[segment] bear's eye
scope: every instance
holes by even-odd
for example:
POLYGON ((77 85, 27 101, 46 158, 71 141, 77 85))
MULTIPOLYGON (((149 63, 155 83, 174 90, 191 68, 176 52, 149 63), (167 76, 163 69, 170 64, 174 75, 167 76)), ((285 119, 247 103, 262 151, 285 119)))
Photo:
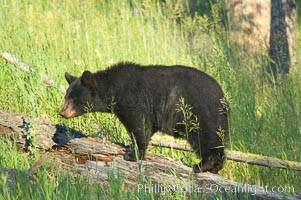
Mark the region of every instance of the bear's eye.
POLYGON ((68 99, 68 97, 70 93, 70 87, 68 87, 66 91, 65 98, 66 99, 68 99))

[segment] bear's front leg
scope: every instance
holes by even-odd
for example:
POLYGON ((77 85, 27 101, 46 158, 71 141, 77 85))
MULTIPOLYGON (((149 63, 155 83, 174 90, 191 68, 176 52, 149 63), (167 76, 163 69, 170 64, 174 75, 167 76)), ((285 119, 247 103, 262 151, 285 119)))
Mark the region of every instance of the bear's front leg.
POLYGON ((126 152, 125 156, 124 154, 124 159, 128 161, 133 161, 142 160, 144 159, 146 150, 149 143, 150 137, 150 133, 146 133, 142 131, 135 131, 137 132, 133 132, 132 137, 131 136, 132 140, 131 151, 126 152))
POLYGON ((138 155, 135 154, 138 154, 134 151, 129 151, 124 154, 124 160, 129 161, 131 161, 144 160, 145 152, 145 150, 139 150, 138 155))
POLYGON ((154 130, 153 125, 149 117, 147 117, 147 114, 143 114, 142 115, 141 110, 145 110, 143 108, 137 107, 133 110, 121 110, 124 112, 118 113, 117 111, 117 115, 122 123, 123 123, 129 134, 131 138, 132 143, 131 146, 131 151, 126 152, 125 156, 124 154, 124 159, 128 161, 132 161, 143 160, 145 156, 145 153, 151 137, 154 133, 154 130), (126 113, 126 115, 122 115, 122 113, 126 113))

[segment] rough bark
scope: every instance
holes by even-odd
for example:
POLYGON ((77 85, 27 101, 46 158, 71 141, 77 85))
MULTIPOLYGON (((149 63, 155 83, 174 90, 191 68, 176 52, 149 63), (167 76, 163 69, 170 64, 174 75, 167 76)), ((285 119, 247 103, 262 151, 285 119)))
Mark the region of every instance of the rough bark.
POLYGON ((272 0, 271 3, 271 10, 270 39, 270 47, 269 54, 271 59, 271 63, 270 63, 272 71, 275 77, 278 72, 282 74, 286 74, 290 71, 293 72, 297 70, 296 67, 296 0, 272 0))
POLYGON ((267 50, 269 46, 270 22, 270 0, 227 0, 227 11, 228 15, 229 25, 231 36, 235 42, 249 50, 253 52, 263 51, 267 50))
POLYGON ((103 184, 109 180, 108 174, 113 174, 116 176, 122 176, 127 183, 138 187, 139 181, 151 180, 153 189, 157 189, 158 192, 168 192, 164 190, 171 187, 181 192, 185 190, 188 194, 192 192, 201 192, 209 197, 213 198, 216 192, 221 193, 226 199, 229 194, 232 198, 235 194, 239 199, 241 195, 248 193, 255 199, 282 199, 284 198, 294 200, 300 198, 296 196, 285 196, 284 194, 268 191, 264 188, 256 185, 245 184, 226 179, 218 175, 207 173, 203 173, 195 174, 190 167, 185 166, 181 161, 175 161, 160 155, 154 155, 148 154, 145 160, 137 162, 130 162, 123 159, 125 148, 120 145, 116 144, 97 138, 86 137, 82 132, 49 123, 20 114, 8 113, 0 109, 0 135, 17 139, 21 148, 28 149, 27 146, 31 144, 26 139, 29 131, 28 127, 33 127, 39 146, 37 147, 50 151, 33 165, 30 169, 21 172, 14 169, 1 169, 0 173, 5 173, 8 179, 8 183, 11 188, 15 186, 13 173, 23 173, 25 178, 31 177, 45 161, 50 159, 63 169, 67 170, 71 173, 80 173, 85 176, 87 176, 89 180, 103 184))
POLYGON ((56 147, 60 147, 66 144, 70 139, 75 138, 82 137, 86 136, 80 131, 77 131, 73 129, 64 126, 51 124, 50 122, 40 120, 40 119, 30 117, 22 114, 10 113, 6 112, 0 108, 0 130, 1 136, 11 137, 12 139, 17 138, 18 146, 23 149, 27 150, 30 145, 29 137, 35 137, 37 143, 35 144, 37 148, 45 150, 49 150, 56 146, 56 147))

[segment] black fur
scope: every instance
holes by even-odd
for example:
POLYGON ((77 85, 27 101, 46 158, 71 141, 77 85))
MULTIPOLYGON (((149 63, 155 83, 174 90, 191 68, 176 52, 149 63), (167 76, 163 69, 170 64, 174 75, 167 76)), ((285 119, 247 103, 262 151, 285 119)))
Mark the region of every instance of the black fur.
MULTIPOLYGON (((211 77, 203 72, 192 68, 178 65, 172 66, 141 66, 136 63, 119 63, 105 70, 97 72, 93 74, 86 71, 83 73, 82 77, 76 78, 66 73, 66 78, 70 85, 66 95, 66 102, 64 107, 61 112, 62 116, 68 118, 77 116, 89 112, 114 112, 136 142, 139 150, 139 159, 143 159, 151 137, 155 132, 160 131, 176 137, 183 137, 178 131, 184 132, 185 126, 180 123, 184 120, 181 112, 177 111, 179 107, 179 100, 182 96, 186 103, 192 107, 192 112, 198 119, 200 123, 200 130, 195 129, 188 133, 185 137, 197 154, 202 157, 202 162, 194 166, 194 172, 209 171, 216 173, 222 168, 223 162, 224 149, 221 139, 217 133, 219 129, 228 132, 228 125, 227 114, 220 111, 221 107, 221 99, 225 97, 221 88, 217 82, 211 77), (66 114, 69 106, 72 111, 72 115, 66 114), (86 109, 88 103, 90 106, 90 110, 86 109)), ((123 157, 127 160, 135 160, 133 153, 129 152, 123 157)))

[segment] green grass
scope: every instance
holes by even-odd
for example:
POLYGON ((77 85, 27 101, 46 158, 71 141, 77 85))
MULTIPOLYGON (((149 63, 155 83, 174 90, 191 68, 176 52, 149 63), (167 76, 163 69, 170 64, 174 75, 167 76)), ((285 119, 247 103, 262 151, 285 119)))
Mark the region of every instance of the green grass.
MULTIPOLYGON (((125 60, 145 64, 181 64, 193 66, 210 74, 216 78, 226 92, 231 104, 231 133, 229 149, 237 150, 301 162, 300 148, 301 144, 301 89, 300 74, 292 74, 285 79, 275 83, 269 80, 266 68, 268 61, 266 55, 254 55, 244 51, 228 38, 220 23, 217 6, 213 6, 214 11, 211 18, 197 16, 193 19, 182 11, 180 7, 155 3, 156 1, 144 0, 142 4, 139 0, 93 1, 38 1, 32 0, 24 1, 13 0, 0 2, 0 51, 6 51, 16 56, 34 68, 36 72, 28 74, 0 58, 0 107, 8 111, 21 113, 45 119, 55 123, 64 123, 73 128, 82 130, 87 133, 121 142, 128 142, 128 137, 124 128, 115 116, 106 114, 91 114, 67 121, 57 115, 63 103, 64 94, 56 87, 46 87, 38 74, 45 73, 55 80, 57 86, 61 84, 67 85, 63 74, 66 70, 78 76, 86 69, 93 71, 103 69, 112 63, 125 60)), ((0 182, 0 198, 9 199, 39 199, 39 194, 45 199, 80 199, 81 195, 87 194, 100 199, 109 198, 121 199, 134 198, 154 199, 159 197, 153 194, 138 193, 135 188, 128 188, 121 177, 116 181, 112 181, 106 186, 88 185, 82 177, 72 177, 59 170, 42 167, 35 181, 27 182, 19 177, 20 183, 13 195, 8 193, 5 181, 0 182), (59 195, 54 196, 53 190, 59 195)), ((294 186, 296 192, 301 192, 301 174, 293 171, 266 168, 227 161, 221 175, 236 181, 266 186, 294 186)), ((14 168, 20 170, 28 168, 36 159, 28 157, 17 151, 15 147, 1 141, 0 164, 1 168, 14 168)), ((187 163, 192 163, 194 154, 164 149, 150 148, 150 153, 159 152, 177 159, 183 159, 187 163)), ((300 55, 300 26, 298 26, 297 39, 297 48, 300 55)), ((172 198, 183 199, 188 197, 182 194, 176 194, 172 198)), ((0 179, 5 180, 5 176, 1 175, 0 179)))

